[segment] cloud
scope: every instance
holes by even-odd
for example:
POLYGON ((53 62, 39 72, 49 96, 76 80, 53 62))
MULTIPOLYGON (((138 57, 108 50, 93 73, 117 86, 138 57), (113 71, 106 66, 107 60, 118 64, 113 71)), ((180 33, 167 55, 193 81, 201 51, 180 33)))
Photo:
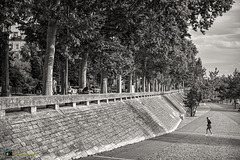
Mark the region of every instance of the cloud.
POLYGON ((229 75, 233 73, 236 67, 237 68, 239 69, 240 68, 240 64, 238 63, 234 64, 230 63, 207 63, 203 65, 205 66, 204 67, 207 69, 206 74, 209 75, 209 71, 214 71, 216 67, 219 71, 219 75, 229 75))
POLYGON ((235 0, 236 2, 231 10, 225 13, 221 17, 217 17, 214 23, 211 28, 207 31, 205 35, 202 35, 201 32, 197 32, 190 30, 191 38, 193 42, 197 47, 199 52, 197 56, 198 56, 202 59, 203 65, 208 71, 213 71, 216 67, 220 70, 219 74, 226 74, 224 75, 232 74, 235 68, 240 69, 240 62, 239 64, 240 56, 240 4, 240 0, 235 0))
MULTIPOLYGON (((230 34, 234 34, 239 33, 240 35, 240 0, 235 0, 236 3, 234 3, 233 7, 227 12, 222 15, 224 16, 220 16, 216 18, 212 26, 206 32, 207 35, 215 35, 230 34)), ((200 35, 202 34, 199 32, 193 32, 194 31, 190 32, 195 36, 200 35)))
POLYGON ((192 38, 193 42, 199 46, 212 47, 214 46, 218 48, 223 48, 236 49, 240 49, 240 34, 225 34, 221 35, 202 35, 194 37, 194 35, 192 38))

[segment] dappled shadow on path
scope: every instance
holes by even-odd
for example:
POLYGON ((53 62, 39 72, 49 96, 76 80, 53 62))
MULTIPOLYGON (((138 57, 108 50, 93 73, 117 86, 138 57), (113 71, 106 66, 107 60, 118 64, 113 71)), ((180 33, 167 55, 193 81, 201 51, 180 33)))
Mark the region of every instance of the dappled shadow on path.
POLYGON ((212 108, 211 111, 224 112, 238 112, 232 109, 230 109, 218 108, 212 108))
POLYGON ((205 136, 203 133, 202 135, 200 134, 177 132, 173 132, 175 133, 170 133, 165 135, 156 137, 149 139, 149 141, 169 142, 172 143, 182 143, 206 145, 217 146, 231 146, 240 147, 240 137, 235 138, 231 137, 226 137, 221 135, 217 135, 209 136, 211 135, 205 136))

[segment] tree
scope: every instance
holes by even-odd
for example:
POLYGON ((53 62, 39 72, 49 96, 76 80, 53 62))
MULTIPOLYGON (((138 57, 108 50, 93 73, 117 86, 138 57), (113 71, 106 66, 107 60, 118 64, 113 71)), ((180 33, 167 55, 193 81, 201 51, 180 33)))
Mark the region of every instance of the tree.
POLYGON ((195 83, 194 86, 192 86, 188 94, 187 95, 186 100, 184 102, 185 106, 189 108, 190 108, 190 112, 191 116, 194 116, 195 114, 196 109, 202 99, 202 96, 201 87, 199 83, 195 83))
POLYGON ((12 88, 16 88, 15 89, 20 87, 24 92, 28 93, 34 91, 35 85, 36 85, 36 81, 32 78, 31 71, 31 66, 29 61, 26 61, 22 58, 11 58, 10 63, 10 71, 9 69, 10 77, 10 86, 11 84, 12 88))
POLYGON ((220 99, 220 101, 222 101, 226 99, 230 98, 229 91, 230 77, 227 77, 224 75, 220 77, 219 80, 219 84, 217 88, 214 90, 218 92, 218 96, 220 99))
POLYGON ((230 96, 234 101, 235 109, 236 107, 236 102, 237 102, 236 100, 240 98, 240 73, 236 68, 235 71, 234 71, 232 76, 230 78, 229 89, 229 93, 228 93, 230 96))
POLYGON ((8 96, 10 95, 9 80, 9 40, 10 26, 15 23, 15 18, 17 18, 16 8, 17 8, 15 3, 11 3, 10 1, 1 1, 0 4, 0 37, 1 45, 0 43, 1 59, 1 64, 2 64, 1 68, 2 74, 1 79, 2 77, 1 84, 2 89, 1 93, 1 96, 8 96))
MULTIPOLYGON (((0 46, 1 54, 1 59, 2 63, 1 68, 2 69, 1 71, 2 75, 1 80, 1 88, 2 86, 1 96, 8 96, 10 95, 9 80, 9 54, 8 39, 9 35, 8 31, 6 32, 1 31, 3 32, 0 33, 1 41, 2 42, 0 46)), ((8 27, 9 26, 5 27, 8 28, 8 27)))
POLYGON ((58 8, 60 4, 60 0, 54 0, 50 6, 50 16, 52 16, 47 18, 49 18, 48 22, 47 39, 47 44, 45 57, 43 75, 43 94, 46 95, 52 95, 52 83, 54 58, 55 50, 55 46, 57 27, 57 20, 55 16, 54 17, 55 12, 58 8))
POLYGON ((208 1, 203 0, 200 0, 196 1, 188 1, 187 4, 190 11, 189 21, 195 31, 199 28, 202 33, 204 34, 211 26, 214 22, 217 17, 223 15, 223 13, 225 13, 230 10, 234 2, 234 0, 220 1, 216 0, 208 1))
MULTIPOLYGON (((47 94, 51 94, 51 85, 52 71, 55 53, 55 47, 58 54, 65 53, 67 47, 70 52, 65 56, 75 59, 75 57, 82 58, 84 62, 81 68, 85 70, 80 77, 86 77, 86 72, 87 64, 95 64, 89 67, 93 69, 101 64, 105 70, 107 67, 110 72, 124 73, 136 71, 137 74, 144 74, 149 79, 154 79, 160 74, 164 74, 164 76, 171 79, 170 82, 175 85, 180 80, 186 79, 190 73, 190 64, 194 66, 196 51, 191 41, 185 39, 190 36, 188 33, 188 26, 192 24, 194 31, 198 28, 203 31, 209 28, 217 16, 229 10, 233 2, 232 0, 226 2, 210 1, 212 2, 194 1, 176 1, 172 0, 168 1, 163 0, 157 1, 125 1, 109 1, 105 2, 101 1, 96 2, 87 0, 86 1, 54 0, 49 1, 43 0, 41 6, 38 5, 38 1, 28 1, 24 3, 26 9, 24 18, 27 22, 24 29, 28 35, 32 36, 31 40, 34 41, 35 37, 40 37, 39 42, 44 42, 42 36, 47 32, 48 36, 47 45, 43 43, 39 44, 46 52, 44 70, 44 83, 47 94), (103 63, 98 59, 93 63, 89 61, 97 53, 102 53, 101 60, 108 59, 110 63, 103 63), (124 67, 115 70, 108 64, 123 64, 124 67), (122 59, 129 59, 128 63, 121 63, 122 59), (120 61, 115 61, 120 56, 120 61), (54 42, 56 37, 56 46, 54 42), (183 65, 175 65, 176 63, 183 65), (76 49, 76 52, 72 51, 76 49)), ((86 78, 82 79, 86 82, 86 78)))
POLYGON ((209 78, 210 89, 209 87, 210 91, 210 95, 211 99, 213 99, 217 97, 216 92, 216 88, 218 88, 220 80, 218 75, 219 71, 216 67, 214 71, 210 71, 209 74, 210 80, 209 78))

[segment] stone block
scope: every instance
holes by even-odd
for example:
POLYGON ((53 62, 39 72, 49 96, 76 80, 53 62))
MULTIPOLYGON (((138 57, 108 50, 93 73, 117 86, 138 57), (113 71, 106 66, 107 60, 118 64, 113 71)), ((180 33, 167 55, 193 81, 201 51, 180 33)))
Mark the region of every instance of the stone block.
POLYGON ((29 154, 33 154, 35 153, 31 150, 28 150, 27 153, 29 154))
POLYGON ((41 160, 52 160, 52 157, 48 155, 45 155, 41 157, 41 160))
POLYGON ((100 104, 100 100, 97 100, 97 104, 99 105, 100 104))
POLYGON ((50 153, 49 156, 53 159, 57 158, 55 157, 57 156, 53 153, 50 153))
POLYGON ((4 118, 6 113, 5 114, 5 110, 0 110, 0 119, 3 119, 4 118))
POLYGON ((72 151, 73 152, 68 153, 67 156, 69 158, 74 158, 76 155, 76 153, 72 151))
POLYGON ((21 143, 21 140, 18 138, 14 139, 11 140, 16 144, 21 143))
POLYGON ((31 114, 36 114, 37 110, 37 107, 36 106, 32 106, 30 110, 31 114))
POLYGON ((79 154, 83 157, 87 157, 88 155, 86 151, 83 151, 79 154))
POLYGON ((31 146, 34 150, 35 149, 39 147, 36 143, 32 143, 31 146))
POLYGON ((52 143, 53 148, 54 147, 58 146, 58 144, 56 143, 52 143))
POLYGON ((54 107, 55 110, 59 110, 59 104, 55 104, 54 107))
POLYGON ((76 102, 71 103, 72 105, 72 107, 76 108, 76 102))
POLYGON ((46 146, 42 146, 41 145, 40 150, 45 151, 49 150, 48 149, 48 147, 46 146))
POLYGON ((32 150, 33 149, 31 145, 30 146, 26 146, 27 151, 28 150, 32 150))
POLYGON ((22 147, 18 150, 22 153, 24 153, 28 150, 27 149, 26 147, 22 147))

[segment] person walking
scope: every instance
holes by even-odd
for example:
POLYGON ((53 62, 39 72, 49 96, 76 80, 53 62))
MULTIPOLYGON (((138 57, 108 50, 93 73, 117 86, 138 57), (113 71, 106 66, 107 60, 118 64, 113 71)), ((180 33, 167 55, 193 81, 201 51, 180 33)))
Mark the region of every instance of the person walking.
POLYGON ((208 135, 208 129, 212 136, 212 130, 211 132, 212 125, 211 127, 211 122, 210 118, 207 117, 207 123, 206 136, 208 135))
POLYGON ((52 87, 53 91, 53 95, 57 94, 57 80, 56 82, 55 77, 53 77, 53 82, 52 87))

